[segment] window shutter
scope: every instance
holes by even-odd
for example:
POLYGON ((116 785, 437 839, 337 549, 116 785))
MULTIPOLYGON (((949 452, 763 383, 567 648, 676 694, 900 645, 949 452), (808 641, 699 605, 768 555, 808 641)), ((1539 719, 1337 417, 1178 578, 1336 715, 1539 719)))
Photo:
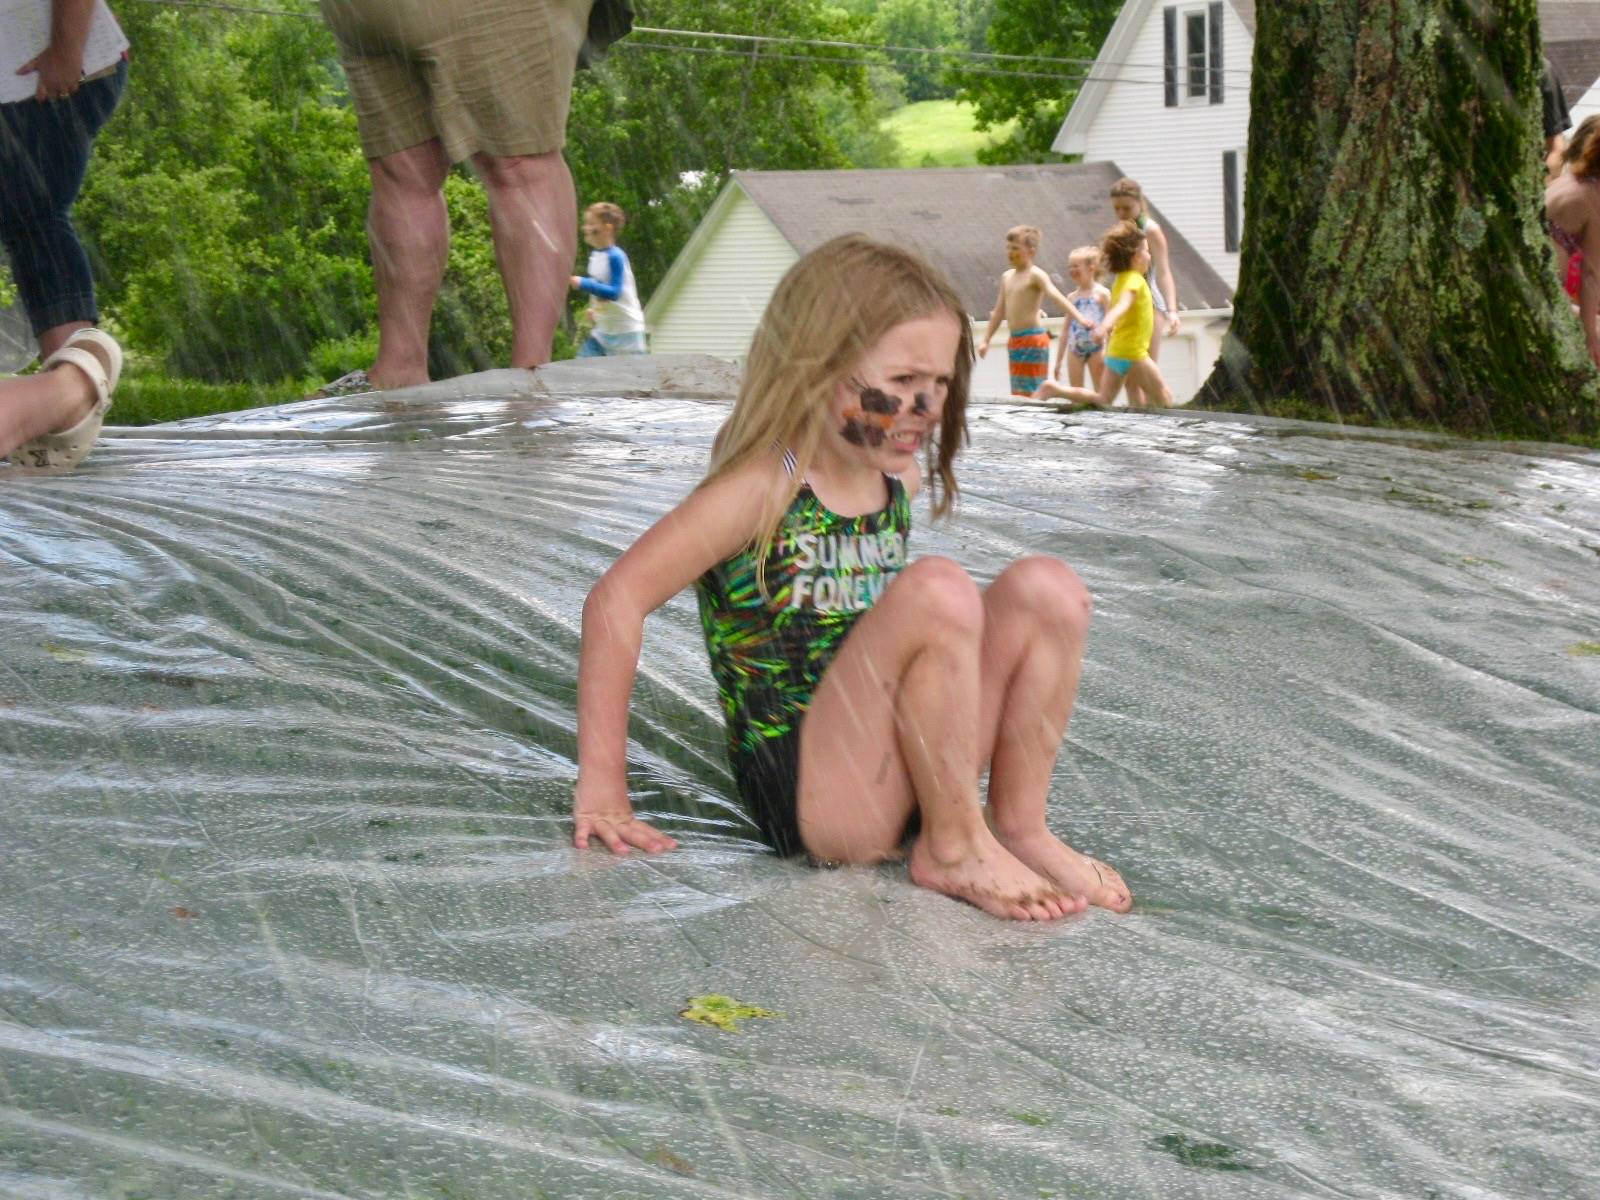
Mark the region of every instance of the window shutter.
POLYGON ((1225 252, 1234 253, 1240 251, 1240 204, 1237 151, 1225 151, 1222 156, 1223 174, 1223 216, 1225 252))
POLYGON ((1214 0, 1209 6, 1209 32, 1208 42, 1209 62, 1209 104, 1222 104, 1224 97, 1223 20, 1223 4, 1218 0, 1214 0))
POLYGON ((1169 6, 1164 9, 1164 76, 1165 106, 1175 108, 1178 104, 1178 73, 1177 50, 1178 15, 1176 7, 1169 6))

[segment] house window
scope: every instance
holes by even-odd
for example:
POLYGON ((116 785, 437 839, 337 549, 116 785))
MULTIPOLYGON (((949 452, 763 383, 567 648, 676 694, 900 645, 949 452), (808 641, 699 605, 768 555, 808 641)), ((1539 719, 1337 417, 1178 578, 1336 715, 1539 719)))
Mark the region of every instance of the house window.
POLYGON ((1223 173, 1223 212, 1224 250, 1228 253, 1238 253, 1240 249, 1243 218, 1243 210, 1240 166, 1244 159, 1243 151, 1225 151, 1222 157, 1223 173))
POLYGON ((1190 99, 1205 99, 1208 93, 1208 72, 1207 13, 1204 8, 1187 10, 1184 14, 1184 29, 1186 80, 1186 97, 1190 99))
POLYGON ((1221 0, 1211 0, 1204 4, 1165 7, 1163 11, 1164 73, 1164 104, 1169 107, 1192 102, 1223 103, 1223 5, 1221 0))

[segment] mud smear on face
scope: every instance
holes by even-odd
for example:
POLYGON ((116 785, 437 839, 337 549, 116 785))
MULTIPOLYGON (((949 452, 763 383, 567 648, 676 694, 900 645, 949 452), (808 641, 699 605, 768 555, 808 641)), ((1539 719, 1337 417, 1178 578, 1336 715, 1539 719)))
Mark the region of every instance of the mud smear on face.
POLYGON ((845 410, 841 436, 853 445, 877 448, 884 445, 893 422, 901 407, 901 401, 879 389, 855 383, 854 386, 860 401, 860 407, 845 410))

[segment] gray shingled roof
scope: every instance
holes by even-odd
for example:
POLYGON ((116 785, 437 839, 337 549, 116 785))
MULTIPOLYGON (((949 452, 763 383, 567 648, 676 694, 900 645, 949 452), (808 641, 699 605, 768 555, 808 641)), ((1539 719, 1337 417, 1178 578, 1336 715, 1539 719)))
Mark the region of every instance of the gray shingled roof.
MULTIPOLYGON (((990 167, 815 171, 735 171, 733 178, 801 255, 841 233, 860 232, 914 249, 946 272, 971 316, 987 316, 994 304, 1000 274, 1005 270, 1004 239, 1007 229, 1019 224, 1036 225, 1045 235, 1039 262, 1065 291, 1070 289, 1064 265, 1071 248, 1097 242, 1114 220, 1108 198, 1109 187, 1124 174, 1113 162, 990 167)), ((1167 231, 1172 265, 1184 309, 1219 308, 1231 304, 1232 290, 1151 203, 1151 214, 1167 231)))
MULTIPOLYGON (((1600 75, 1600 0, 1542 0, 1538 7, 1545 53, 1554 68, 1569 106, 1577 104, 1600 75)), ((1230 0, 1236 12, 1253 37, 1256 30, 1256 0, 1230 0)))
POLYGON ((1562 91, 1569 106, 1576 105, 1600 75, 1600 0, 1545 0, 1539 7, 1544 50, 1562 86, 1562 91))
MULTIPOLYGON (((1547 47, 1564 42, 1591 41, 1600 42, 1600 0, 1540 0, 1539 11, 1542 35, 1547 47)), ((1238 15, 1253 37, 1256 30, 1256 0, 1230 0, 1238 15)))

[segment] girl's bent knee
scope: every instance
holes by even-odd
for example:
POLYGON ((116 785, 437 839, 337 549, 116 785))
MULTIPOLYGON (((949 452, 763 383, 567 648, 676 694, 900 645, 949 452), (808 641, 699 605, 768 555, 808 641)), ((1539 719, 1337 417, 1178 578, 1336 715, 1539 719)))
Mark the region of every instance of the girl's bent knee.
POLYGON ((997 599, 1003 596, 1006 603, 1027 609, 1047 621, 1071 627, 1086 627, 1092 611, 1092 602, 1086 587, 1075 571, 1062 560, 1047 556, 1031 556, 1014 562, 996 581, 997 599))
POLYGON ((920 559, 902 572, 895 583, 905 603, 913 609, 915 619, 944 636, 965 633, 976 636, 982 632, 984 617, 982 595, 976 584, 964 570, 951 559, 933 556, 920 559))

